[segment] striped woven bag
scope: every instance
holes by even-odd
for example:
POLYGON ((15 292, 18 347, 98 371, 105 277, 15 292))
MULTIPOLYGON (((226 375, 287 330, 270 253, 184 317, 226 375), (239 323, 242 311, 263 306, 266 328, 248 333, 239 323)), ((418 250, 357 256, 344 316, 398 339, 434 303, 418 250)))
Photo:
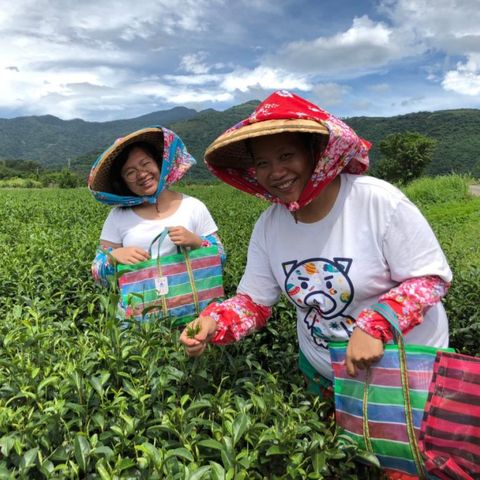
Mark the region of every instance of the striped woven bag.
MULTIPOLYGON (((217 245, 190 250, 182 249, 176 254, 154 258, 131 265, 118 264, 117 269, 118 281, 120 292, 120 301, 125 314, 125 320, 150 321, 160 319, 171 322, 172 327, 182 325, 196 318, 203 309, 212 301, 224 295, 221 258, 217 245)), ((158 241, 157 254, 160 249, 161 244, 168 233, 166 228, 162 233, 153 239, 150 245, 149 252, 152 258, 152 246, 158 241)))
POLYGON ((431 384, 420 435, 420 448, 426 459, 426 467, 428 472, 443 480, 469 480, 480 479, 480 358, 454 353, 439 352, 436 359, 431 384))
POLYGON ((433 347, 405 344, 398 325, 398 320, 394 311, 387 304, 378 304, 371 307, 391 323, 396 344, 387 344, 382 359, 365 370, 360 370, 356 377, 349 377, 344 364, 347 342, 333 342, 329 344, 334 376, 334 392, 337 424, 364 449, 376 455, 383 470, 387 473, 389 478, 420 479, 428 478, 418 444, 419 433, 435 360, 438 349, 433 347))

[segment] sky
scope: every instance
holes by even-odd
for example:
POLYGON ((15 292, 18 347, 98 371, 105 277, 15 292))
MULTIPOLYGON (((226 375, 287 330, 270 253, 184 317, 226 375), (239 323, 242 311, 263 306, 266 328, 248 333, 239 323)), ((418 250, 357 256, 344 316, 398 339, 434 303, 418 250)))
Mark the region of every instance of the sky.
POLYGON ((66 120, 76 118, 92 121, 105 121, 136 117, 150 112, 184 106, 200 111, 209 108, 220 110, 254 99, 262 100, 277 89, 291 90, 339 117, 366 116, 390 116, 415 112, 462 108, 480 108, 480 0, 155 0, 14 0, 0 0, 0 118, 51 114, 66 120))

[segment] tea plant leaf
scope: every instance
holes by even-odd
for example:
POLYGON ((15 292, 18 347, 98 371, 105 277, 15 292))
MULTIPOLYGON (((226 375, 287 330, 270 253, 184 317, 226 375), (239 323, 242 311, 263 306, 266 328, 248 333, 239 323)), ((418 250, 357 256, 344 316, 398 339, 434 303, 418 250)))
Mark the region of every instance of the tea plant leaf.
POLYGON ((114 452, 110 447, 106 446, 98 446, 100 447, 93 448, 90 453, 95 456, 100 456, 106 458, 107 460, 111 459, 114 455, 114 452))
POLYGON ((112 480, 112 476, 110 474, 107 470, 102 461, 98 461, 96 465, 96 471, 99 475, 101 479, 102 480, 112 480))
POLYGON ((205 440, 202 440, 197 443, 197 445, 202 446, 213 449, 220 450, 220 451, 224 450, 224 446, 219 442, 213 439, 209 439, 205 440))
POLYGON ((372 453, 367 451, 359 450, 358 450, 356 454, 357 457, 363 461, 367 463, 380 468, 380 464, 378 458, 372 453))
POLYGON ((191 462, 195 461, 194 460, 192 453, 185 448, 179 448, 171 450, 170 451, 169 449, 165 455, 165 459, 172 458, 170 457, 175 457, 182 458, 191 462))
POLYGON ((75 458, 80 469, 85 472, 87 468, 87 462, 88 456, 90 452, 90 445, 87 439, 83 435, 79 434, 80 435, 76 435, 74 442, 74 452, 75 458))
POLYGON ((249 417, 244 413, 240 413, 235 419, 232 426, 233 442, 233 446, 235 446, 243 435, 247 429, 249 425, 249 417))
POLYGON ((214 480, 226 480, 225 477, 225 471, 223 467, 219 464, 215 462, 211 461, 210 463, 211 469, 211 479, 214 480))
POLYGON ((326 462, 325 452, 317 452, 313 454, 312 459, 312 465, 315 473, 321 473, 321 471, 324 467, 326 462))
POLYGON ((207 479, 206 474, 211 471, 211 466, 203 466, 188 475, 187 480, 200 480, 207 479))
POLYGON ((36 458, 39 452, 39 448, 33 448, 24 453, 24 454, 21 459, 20 464, 20 468, 21 472, 29 470, 35 463, 36 458))

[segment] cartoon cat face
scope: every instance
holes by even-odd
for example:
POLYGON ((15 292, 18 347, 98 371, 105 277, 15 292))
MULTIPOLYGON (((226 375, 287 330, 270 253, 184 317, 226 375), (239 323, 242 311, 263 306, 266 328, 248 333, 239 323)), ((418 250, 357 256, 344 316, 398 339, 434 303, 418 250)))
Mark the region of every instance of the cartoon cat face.
POLYGON ((352 299, 353 287, 348 275, 348 271, 351 264, 351 259, 339 258, 334 258, 333 261, 321 258, 313 258, 298 263, 290 262, 283 264, 286 275, 285 288, 287 293, 294 303, 300 307, 313 307, 325 318, 335 317, 345 310, 352 299))

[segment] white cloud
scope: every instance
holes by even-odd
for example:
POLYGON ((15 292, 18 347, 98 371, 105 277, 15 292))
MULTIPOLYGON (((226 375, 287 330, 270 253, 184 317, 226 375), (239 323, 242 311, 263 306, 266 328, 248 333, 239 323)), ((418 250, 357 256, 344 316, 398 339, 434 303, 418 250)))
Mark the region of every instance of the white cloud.
POLYGON ((465 63, 458 63, 456 70, 448 71, 445 76, 442 82, 443 87, 447 90, 453 91, 461 94, 475 96, 480 95, 480 55, 473 55, 473 54, 468 57, 468 61, 465 63))
POLYGON ((281 67, 291 71, 297 71, 321 77, 332 76, 360 76, 384 66, 393 61, 406 57, 415 51, 408 36, 400 36, 392 29, 382 22, 374 22, 367 16, 354 18, 352 26, 346 31, 327 37, 319 37, 310 41, 296 41, 287 45, 275 56, 268 56, 265 64, 275 67, 281 67))
POLYGON ((197 52, 197 53, 185 55, 181 60, 180 67, 187 72, 192 73, 197 75, 201 74, 205 74, 210 71, 210 67, 204 63, 207 56, 205 52, 197 52))
POLYGON ((432 48, 444 51, 450 54, 464 54, 465 52, 480 51, 480 10, 478 0, 382 0, 380 9, 389 16, 396 28, 402 31, 415 33, 418 40, 423 40, 432 48))
POLYGON ((291 89, 296 89, 306 91, 311 90, 312 84, 306 80, 304 75, 293 73, 286 70, 270 68, 265 66, 261 66, 251 70, 243 69, 239 68, 225 75, 221 85, 226 91, 231 92, 237 90, 241 92, 245 92, 249 90, 259 88, 264 90, 291 89))

